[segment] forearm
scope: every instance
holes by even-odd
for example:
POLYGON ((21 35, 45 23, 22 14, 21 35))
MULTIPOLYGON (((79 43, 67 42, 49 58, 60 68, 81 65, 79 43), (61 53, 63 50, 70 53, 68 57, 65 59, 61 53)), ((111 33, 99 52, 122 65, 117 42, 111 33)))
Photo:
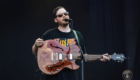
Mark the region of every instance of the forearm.
POLYGON ((35 46, 35 43, 32 47, 32 52, 35 56, 37 54, 38 48, 39 47, 35 46))

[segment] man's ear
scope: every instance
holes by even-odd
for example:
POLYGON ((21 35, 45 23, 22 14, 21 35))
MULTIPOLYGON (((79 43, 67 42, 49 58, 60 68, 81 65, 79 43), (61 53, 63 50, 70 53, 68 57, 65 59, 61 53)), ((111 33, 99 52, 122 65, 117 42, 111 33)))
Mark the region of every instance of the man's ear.
POLYGON ((58 23, 57 22, 56 17, 55 19, 54 17, 54 22, 58 23))

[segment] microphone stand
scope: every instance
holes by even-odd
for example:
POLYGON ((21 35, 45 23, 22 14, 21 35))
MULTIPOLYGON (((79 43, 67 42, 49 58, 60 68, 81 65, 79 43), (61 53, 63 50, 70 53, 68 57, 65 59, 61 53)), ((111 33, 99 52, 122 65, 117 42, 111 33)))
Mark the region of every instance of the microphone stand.
MULTIPOLYGON (((84 80, 84 61, 87 62, 86 58, 85 57, 81 47, 77 40, 77 38, 76 40, 78 45, 80 49, 81 55, 80 58, 81 58, 81 80, 84 80)), ((68 19, 67 20, 65 19, 65 21, 69 21, 69 24, 74 35, 75 36, 74 32, 73 32, 73 20, 72 19, 68 19), (70 24, 70 23, 72 23, 70 24)), ((76 38, 76 37, 75 37, 76 38)))

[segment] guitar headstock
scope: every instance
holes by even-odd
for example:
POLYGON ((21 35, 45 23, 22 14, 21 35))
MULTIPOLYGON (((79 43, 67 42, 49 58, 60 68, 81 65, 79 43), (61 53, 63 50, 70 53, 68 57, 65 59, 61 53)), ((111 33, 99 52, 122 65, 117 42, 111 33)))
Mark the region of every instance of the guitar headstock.
POLYGON ((120 62, 124 61, 124 59, 130 59, 128 58, 127 58, 123 55, 125 54, 119 54, 113 53, 115 54, 111 55, 111 59, 114 59, 112 60, 120 62))

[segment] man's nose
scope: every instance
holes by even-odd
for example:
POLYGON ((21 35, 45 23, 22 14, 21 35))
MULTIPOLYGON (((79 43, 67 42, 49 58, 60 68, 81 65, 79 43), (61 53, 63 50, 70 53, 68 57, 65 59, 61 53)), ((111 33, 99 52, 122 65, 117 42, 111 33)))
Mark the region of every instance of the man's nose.
POLYGON ((70 17, 63 14, 63 18, 68 18, 70 17))
POLYGON ((65 15, 63 13, 63 18, 65 18, 65 15))

